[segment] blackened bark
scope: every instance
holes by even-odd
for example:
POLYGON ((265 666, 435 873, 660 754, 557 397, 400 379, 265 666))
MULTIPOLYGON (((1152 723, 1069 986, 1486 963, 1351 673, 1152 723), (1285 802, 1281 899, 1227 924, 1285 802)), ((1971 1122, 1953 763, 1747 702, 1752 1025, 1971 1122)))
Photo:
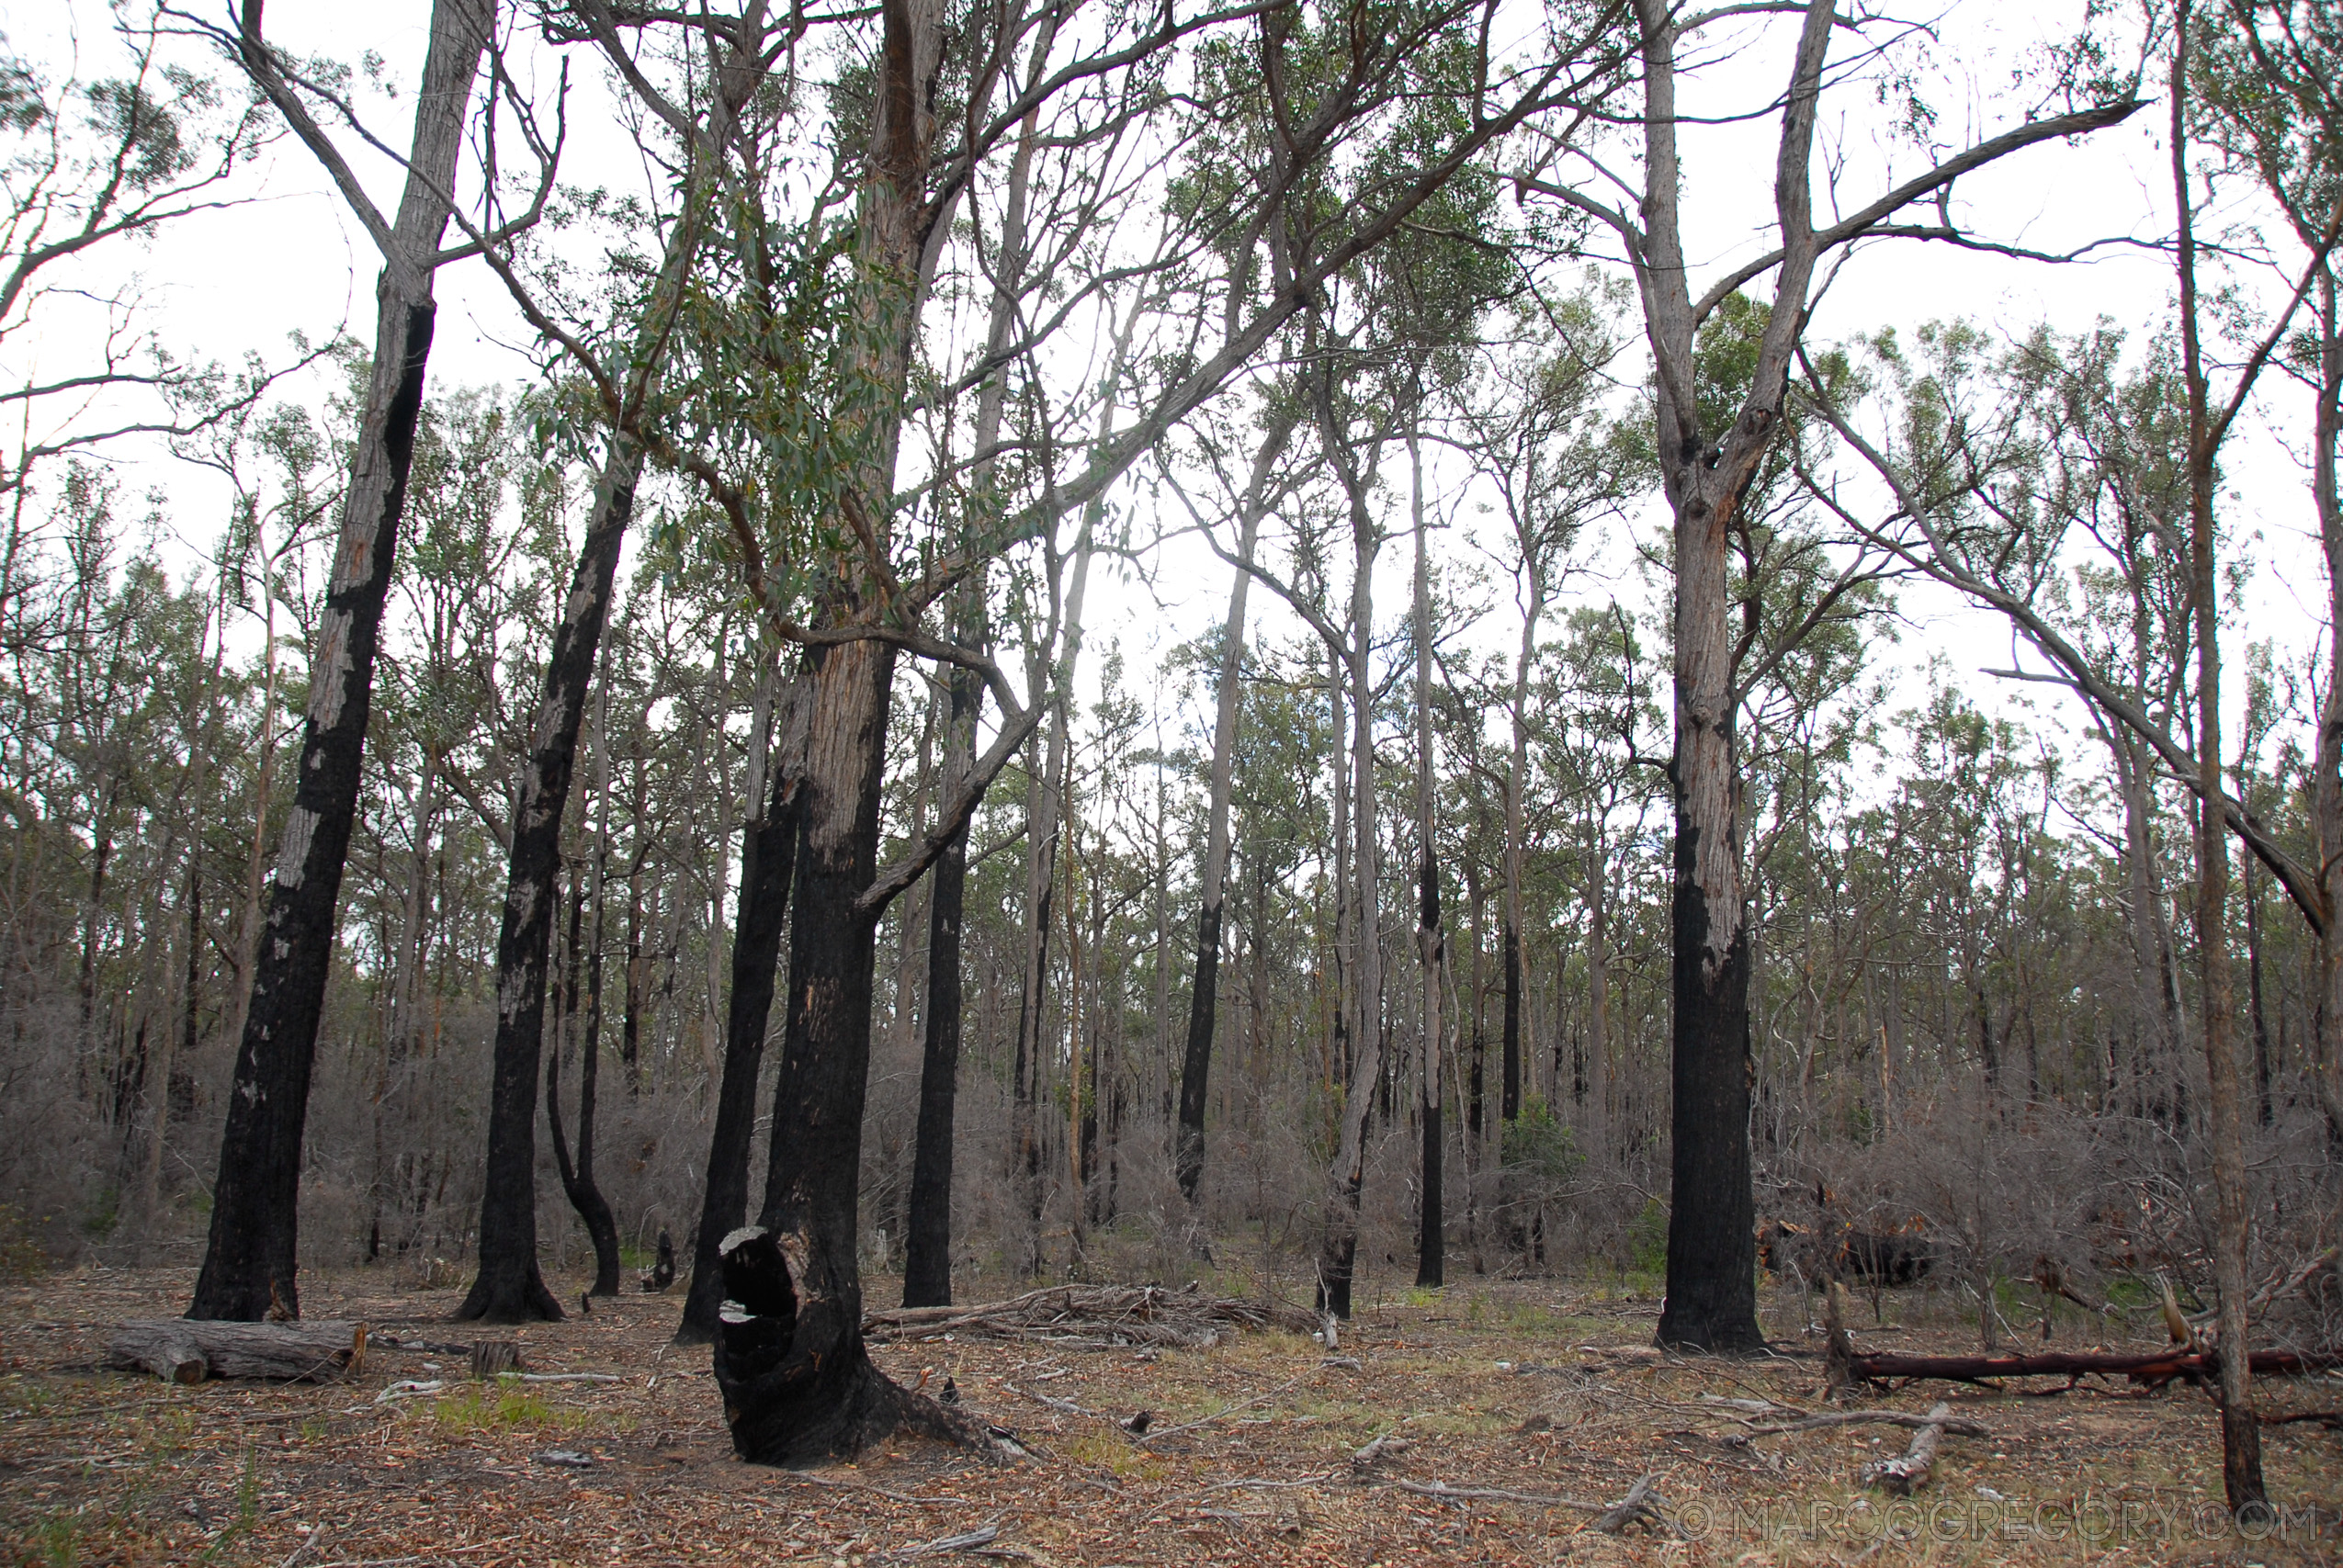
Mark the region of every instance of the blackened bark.
POLYGON ((593 1046, 589 1043, 583 1056, 578 1153, 573 1166, 560 1111, 560 1051, 548 1053, 546 1091, 549 1125, 559 1173, 566 1196, 586 1227, 596 1256, 596 1279, 591 1293, 608 1297, 619 1292, 619 1257, 617 1231, 612 1211, 594 1180, 592 1167, 592 1145, 595 1099, 593 1046))
MULTIPOLYGON (((856 1254, 861 1135, 867 1081, 877 911, 858 908, 857 897, 874 877, 893 649, 877 641, 855 641, 816 649, 810 676, 809 746, 790 937, 790 982, 762 1224, 787 1263, 796 1302, 789 1336, 769 1364, 755 1363, 753 1392, 735 1393, 751 1361, 728 1328, 719 1334, 717 1363, 737 1451, 758 1463, 793 1464, 850 1455, 893 1424, 898 1392, 869 1363, 861 1333, 862 1296, 856 1254)), ((747 1307, 757 1305, 727 1269, 726 1288, 747 1307)))
POLYGON ((430 268, 444 232, 471 87, 489 31, 488 7, 472 0, 437 0, 418 100, 411 166, 391 240, 402 254, 380 276, 374 357, 325 604, 321 617, 296 785, 259 933, 219 1162, 207 1250, 187 1316, 257 1322, 269 1311, 273 1295, 297 1314, 298 1193, 306 1111, 345 862, 354 824, 379 626, 393 564, 435 320, 430 268))
POLYGON ((378 363, 389 366, 393 386, 362 430, 357 468, 386 470, 387 484, 353 485, 351 505, 373 502, 373 530, 355 559, 345 547, 324 607, 323 639, 340 644, 341 656, 322 645, 288 826, 266 904, 222 1141, 206 1256, 187 1316, 259 1322, 270 1309, 273 1290, 287 1309, 298 1313, 296 1266, 300 1167, 316 1038, 333 945, 339 888, 355 817, 373 663, 423 391, 435 310, 428 299, 402 309, 387 305, 378 363))
POLYGON ((1181 1078, 1175 1173, 1183 1195, 1192 1205, 1195 1201, 1203 1167, 1204 1133, 1211 1049, 1215 1031, 1218 962, 1221 942, 1222 902, 1216 898, 1199 910, 1191 1010, 1181 1078))
POLYGON ((1504 996, 1500 1104, 1500 1120, 1509 1124, 1519 1117, 1522 1098, 1521 987, 1522 979, 1520 938, 1516 927, 1509 920, 1502 929, 1504 996))
MULTIPOLYGON (((965 897, 968 828, 965 822, 938 857, 930 873, 928 970, 921 1087, 909 1204, 903 1299, 904 1306, 948 1305, 951 1300, 951 1221, 957 1068, 962 1032, 961 932, 965 897)), ((954 800, 966 784, 973 761, 974 728, 983 690, 973 671, 956 666, 948 682, 949 713, 940 800, 954 800)))
POLYGON ((1437 868, 1433 856, 1427 848, 1420 862, 1420 939, 1425 957, 1426 1031, 1421 1084, 1421 1211, 1420 1219, 1418 1286, 1437 1288, 1444 1283, 1444 1155, 1443 1100, 1441 1077, 1440 976, 1444 965, 1444 938, 1442 932, 1437 868))
POLYGON ((718 1333, 724 1288, 719 1253, 722 1238, 745 1222, 757 1090, 793 877, 800 823, 798 809, 803 739, 801 689, 794 683, 782 698, 781 743, 760 815, 744 834, 728 1001, 725 1053, 690 1283, 676 1343, 707 1344, 718 1333))
POLYGON ((456 1317, 493 1322, 559 1319, 563 1312, 540 1278, 537 1258, 535 1116, 560 840, 582 724, 626 527, 631 517, 639 455, 628 439, 614 436, 596 490, 594 507, 546 671, 545 684, 531 728, 532 745, 513 817, 509 877, 498 951, 497 1014, 478 1275, 456 1317))
POLYGON ((1667 1293, 1658 1331, 1661 1343, 1726 1352, 1762 1348, 1755 1305, 1756 1236, 1748 1126, 1750 1104, 1748 994, 1749 958, 1747 927, 1740 928, 1713 986, 1704 983, 1703 957, 1710 931, 1704 896, 1691 874, 1695 829, 1680 827, 1676 852, 1678 874, 1673 900, 1674 1110, 1667 1293))

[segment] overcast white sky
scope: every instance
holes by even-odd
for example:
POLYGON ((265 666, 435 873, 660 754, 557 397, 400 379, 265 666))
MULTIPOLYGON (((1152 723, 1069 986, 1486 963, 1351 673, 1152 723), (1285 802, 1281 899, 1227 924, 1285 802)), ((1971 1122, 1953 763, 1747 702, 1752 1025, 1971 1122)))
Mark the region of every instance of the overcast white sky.
MULTIPOLYGON (((255 175, 250 205, 174 227, 134 260, 164 340, 192 355, 283 355, 289 333, 370 332, 374 254, 309 156, 288 140, 255 175)), ((1820 307, 1815 338, 1964 316, 2016 339, 2043 321, 2074 333, 2106 316, 2144 338, 2166 318, 2172 291, 2168 262, 2154 251, 2112 248, 2087 264, 2054 266, 1907 242, 1884 242, 1856 257, 1820 307)), ((1957 208, 1982 234, 2055 252, 2108 235, 2157 238, 2171 229, 2163 104, 2083 144, 2038 147, 1960 183, 1957 208)), ((2304 649, 2319 631, 2322 601, 2306 489, 2281 443, 2308 429, 2308 395, 2273 376, 2259 404, 2270 418, 2233 457, 2229 522, 2237 536, 2264 535, 2250 634, 2304 649)), ((1938 42, 1916 61, 1946 149, 2008 127, 2023 105, 1992 96, 2028 51, 2076 26, 2079 6, 2018 6, 1972 0, 1943 11, 1938 42)), ((1695 277, 1771 243, 1771 130, 1762 123, 1687 130, 1687 209, 1695 277)), ((283 47, 356 62, 369 50, 384 57, 386 82, 412 82, 424 45, 425 0, 277 0, 266 10, 270 36, 283 47)), ((444 271, 431 378, 436 390, 526 378, 527 334, 487 271, 475 262, 444 271)), ((1223 615, 1228 572, 1202 552, 1159 575, 1161 612, 1111 573, 1093 588, 1093 649, 1119 635, 1143 691, 1150 649, 1195 636, 1223 615)), ((1835 182, 1817 201, 1851 209, 1922 165, 1917 149, 1894 143, 1869 87, 1858 84, 1825 99, 1824 130, 1835 182)), ((1908 667, 1941 653, 1962 671, 2009 663, 2010 637, 2000 620, 1916 586, 1903 599, 1919 626, 1888 658, 1908 667)), ((575 63, 566 180, 637 189, 640 173, 599 72, 583 56, 575 63)), ((0 17, 11 49, 56 71, 77 51, 88 69, 113 59, 106 8, 90 0, 10 6, 0 17)), ((1786 78, 1790 29, 1753 23, 1750 47, 1683 90, 1688 112, 1759 109, 1786 78)), ((164 461, 137 464, 131 484, 171 491, 175 526, 198 544, 216 531, 202 479, 164 461)), ((369 92, 363 100, 388 141, 404 142, 409 106, 369 92)), ((1405 593, 1405 542, 1386 551, 1379 604, 1397 610, 1405 593)), ((384 206, 396 199, 396 170, 379 157, 361 164, 384 206)), ((2014 694, 1982 677, 1965 682, 1978 700, 1999 704, 2014 694)), ((43 356, 74 353, 70 341, 44 344, 43 356)))

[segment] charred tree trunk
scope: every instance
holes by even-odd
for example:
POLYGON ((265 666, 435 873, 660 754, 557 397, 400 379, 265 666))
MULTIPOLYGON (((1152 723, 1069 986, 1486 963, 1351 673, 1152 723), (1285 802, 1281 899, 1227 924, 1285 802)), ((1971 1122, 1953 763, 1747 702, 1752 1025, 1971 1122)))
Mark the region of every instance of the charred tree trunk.
MULTIPOLYGON (((961 940, 967 867, 968 827, 964 824, 951 838, 931 870, 928 973, 921 1087, 909 1209, 903 1306, 947 1306, 951 1300, 951 1218, 956 1104, 956 1076, 962 1033, 961 940)), ((948 682, 949 715, 945 737, 940 800, 950 801, 965 787, 973 764, 975 732, 983 690, 973 671, 955 667, 948 682)), ((968 593, 977 613, 962 615, 964 635, 976 631, 970 623, 981 618, 981 582, 968 593)))
POLYGON ((724 1236, 745 1223, 756 1096, 797 855, 805 728, 802 682, 794 680, 780 700, 780 743, 758 816, 744 831, 727 1008, 725 1053, 685 1307, 674 1338, 681 1344, 708 1343, 718 1335, 724 1288, 719 1248, 724 1236))
POLYGON ((478 1275, 456 1317, 493 1323, 560 1318, 563 1313, 538 1274, 536 1225, 535 1114, 560 840, 580 732, 623 538, 631 515, 639 457, 630 440, 614 435, 596 489, 593 510, 546 671, 544 688, 530 732, 533 741, 513 812, 509 877, 498 951, 497 1002, 486 1177, 481 1220, 478 1275))
POLYGON ((1432 723, 1431 703, 1432 659, 1428 554, 1420 442, 1411 430, 1409 444, 1412 473, 1415 546, 1413 593, 1413 631, 1416 647, 1417 808, 1419 844, 1419 925, 1417 932, 1421 975, 1420 1153, 1421 1204, 1417 1285, 1438 1288, 1444 1282, 1443 1105, 1441 1066, 1443 1040, 1442 993, 1445 956, 1435 843, 1432 723))
MULTIPOLYGON (((855 1452, 896 1424, 893 1386, 869 1364, 862 1338, 862 1295, 857 1263, 860 1155, 875 969, 876 916, 856 907, 874 873, 893 649, 867 639, 814 649, 809 679, 809 736, 790 945, 790 983, 761 1225, 787 1259, 796 1306, 788 1315, 791 1326, 784 1353, 768 1366, 754 1359, 730 1332, 719 1329, 716 1361, 739 1453, 760 1463, 799 1464, 855 1452), (761 1390, 753 1399, 736 1398, 731 1382, 753 1367, 761 1390)), ((727 1269, 727 1292, 755 1312, 761 1309, 727 1269)))
MULTIPOLYGON (((1175 1147, 1175 1172, 1183 1193, 1192 1206, 1196 1202, 1203 1166, 1208 1077, 1216 1026, 1217 973, 1229 840, 1228 809, 1239 715, 1250 572, 1241 564, 1234 575, 1221 651, 1208 806, 1207 840, 1202 874, 1192 1002, 1182 1070, 1179 1119, 1175 1147)), ((1276 421, 1261 447, 1240 513, 1239 560, 1250 564, 1255 551, 1266 486, 1295 423, 1290 416, 1276 421)))
MULTIPOLYGON (((378 320, 373 361, 320 626, 295 791, 256 944, 216 1181, 207 1250, 187 1316, 258 1321, 276 1299, 297 1313, 298 1195, 306 1111, 344 867, 354 823, 379 635, 398 537, 435 321, 432 274, 446 226, 472 84, 490 32, 492 6, 483 0, 436 0, 405 184, 378 290, 378 320)), ((259 7, 247 8, 246 66, 258 81, 276 82, 276 67, 257 32, 259 7)))
POLYGON ((1672 901, 1672 1159, 1666 1299, 1658 1333, 1661 1343, 1733 1353, 1763 1348, 1755 1301, 1756 1246, 1750 1156, 1749 916, 1742 870, 1742 804, 1737 747, 1736 642, 1729 626, 1731 545, 1744 496, 1779 431, 1791 355, 1801 328, 1817 254, 1809 174, 1816 118, 1833 14, 1827 0, 1807 6, 1785 102, 1774 192, 1783 252, 1776 295, 1748 389, 1729 427, 1713 438, 1704 433, 1693 394, 1695 316, 1683 267, 1675 104, 1675 23, 1654 0, 1638 0, 1646 89, 1647 329, 1663 389, 1655 405, 1663 481, 1675 522, 1674 750, 1670 770, 1676 822, 1672 901))
POLYGON ((559 1173, 565 1195, 587 1229, 597 1264, 592 1294, 615 1297, 620 1291, 620 1254, 616 1220, 595 1178, 594 1159, 597 1116, 602 986, 603 896, 607 848, 609 769, 607 752, 607 678, 600 685, 595 744, 598 776, 596 783, 597 826, 585 899, 572 902, 566 982, 568 1032, 578 1035, 580 1093, 576 1156, 573 1168, 560 1120, 559 1049, 549 1055, 547 1079, 548 1121, 559 1173), (589 941, 581 953, 580 925, 584 904, 593 905, 589 941), (582 970, 586 1003, 583 1031, 578 1030, 576 1002, 582 970))

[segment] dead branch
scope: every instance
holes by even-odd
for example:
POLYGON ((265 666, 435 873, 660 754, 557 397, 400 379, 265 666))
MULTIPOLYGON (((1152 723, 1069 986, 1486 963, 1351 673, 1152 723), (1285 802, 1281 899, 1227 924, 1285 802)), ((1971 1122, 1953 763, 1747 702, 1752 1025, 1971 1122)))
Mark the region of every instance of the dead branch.
MULTIPOLYGON (((1886 1353, 1852 1353, 1848 1363, 1851 1380, 1864 1382, 1929 1379, 1970 1382, 2013 1378, 2064 1375, 2075 1380, 2088 1375, 2122 1373, 2131 1382, 2156 1389, 2179 1379, 2193 1382, 2218 1377, 2220 1352, 2177 1346, 2151 1352, 2046 1352, 2039 1354, 1940 1356, 1886 1353)), ((2258 1376, 2298 1375, 2343 1367, 2343 1357, 2269 1350, 2251 1352, 2250 1370, 2258 1376)))
POLYGON ((1618 1534, 1630 1524, 1640 1520, 1658 1532, 1674 1534, 1673 1529, 1658 1509, 1662 1501, 1654 1490, 1658 1478, 1657 1472, 1640 1477, 1621 1500, 1605 1510, 1591 1524, 1593 1529, 1606 1534, 1618 1534))
POLYGON ((1540 1506, 1571 1508, 1592 1513, 1602 1513, 1608 1505, 1573 1497, 1543 1495, 1494 1488, 1458 1488, 1438 1482, 1419 1482, 1403 1479, 1395 1479, 1387 1484, 1409 1493, 1451 1502, 1500 1501, 1519 1503, 1540 1506))
POLYGON ((1990 1435, 1989 1429, 1978 1422, 1944 1416, 1945 1406, 1940 1404, 1926 1415, 1876 1409, 1821 1414, 1789 1422, 1749 1426, 1746 1434, 1736 1435, 1736 1439, 1865 1424, 1878 1424, 1916 1429, 1934 1426, 1959 1436, 1983 1438, 1990 1435))
POLYGON ((1933 1405, 1912 1439, 1906 1454, 1876 1461, 1865 1467, 1862 1476, 1866 1484, 1878 1485, 1895 1495, 1908 1495, 1928 1483, 1940 1439, 1948 1423, 1950 1405, 1941 1402, 1933 1405))
POLYGON ((968 1306, 895 1309, 865 1314, 863 1335, 873 1342, 899 1342, 934 1338, 949 1334, 1102 1347, 1145 1345, 1202 1349, 1218 1342, 1224 1330, 1281 1328, 1305 1333, 1317 1325, 1310 1314, 1279 1303, 1206 1296, 1193 1289, 1176 1292, 1155 1287, 1065 1285, 1043 1288, 1005 1301, 968 1306))

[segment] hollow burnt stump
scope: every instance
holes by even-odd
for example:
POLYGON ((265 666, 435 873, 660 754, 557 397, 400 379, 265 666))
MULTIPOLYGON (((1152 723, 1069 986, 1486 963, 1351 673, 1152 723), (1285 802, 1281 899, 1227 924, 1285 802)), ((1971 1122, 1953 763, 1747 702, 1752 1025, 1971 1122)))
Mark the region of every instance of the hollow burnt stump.
POLYGON ((840 1301, 816 1285, 823 1271, 809 1266, 809 1242, 804 1235, 750 1226, 728 1234, 718 1249, 726 1295, 713 1352, 714 1370, 736 1452, 749 1462, 798 1468, 854 1457, 903 1427, 997 1458, 1010 1451, 980 1425, 889 1380, 867 1358, 857 1303, 840 1301))

